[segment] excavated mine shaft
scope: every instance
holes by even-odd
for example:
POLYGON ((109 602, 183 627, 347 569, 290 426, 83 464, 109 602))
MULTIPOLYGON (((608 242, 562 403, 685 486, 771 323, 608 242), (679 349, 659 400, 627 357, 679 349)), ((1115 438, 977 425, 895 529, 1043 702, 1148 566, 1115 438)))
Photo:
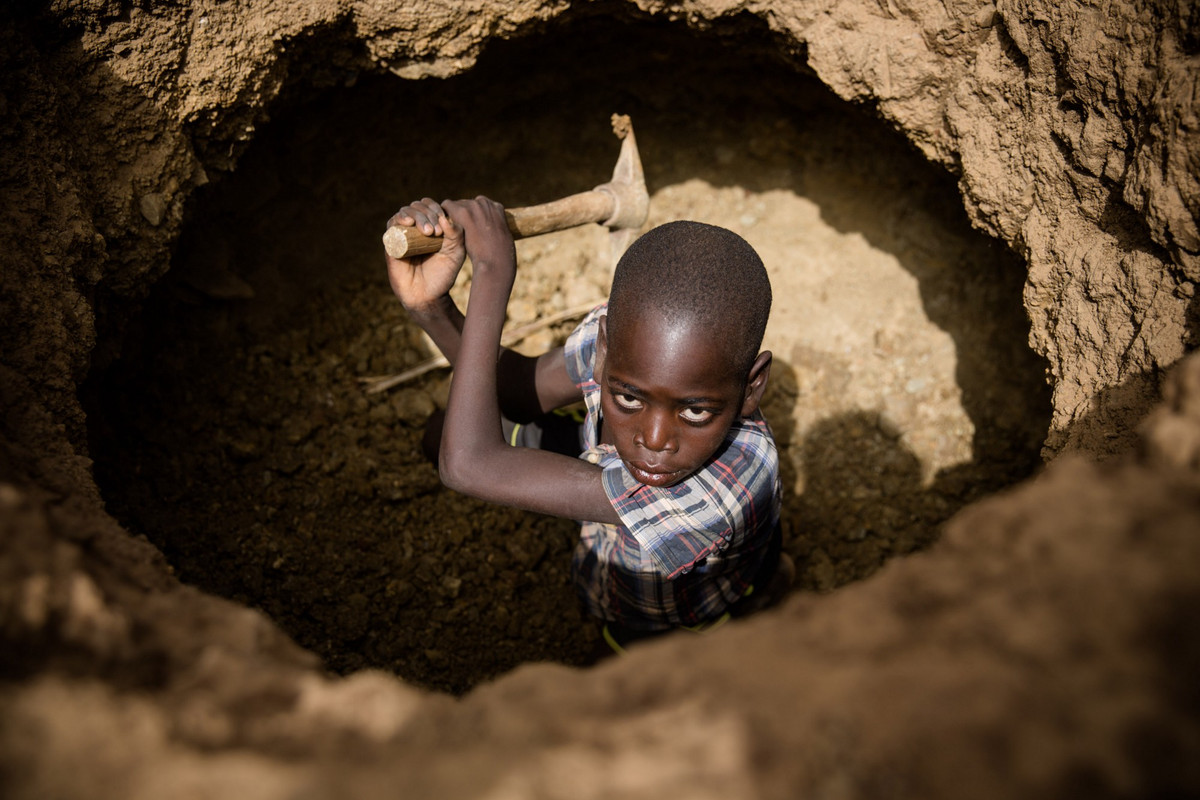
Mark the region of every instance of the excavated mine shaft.
MULTIPOLYGON (((1195 374, 1180 373, 1135 459, 1103 469, 1064 457, 1034 483, 945 519, 976 499, 1021 480, 1064 447, 1103 456, 1127 446, 1164 373, 1195 336, 1191 231, 1154 179, 1192 203, 1195 191, 1177 166, 1187 129, 1122 145, 1122 131, 1146 129, 1184 108, 1171 22, 1116 13, 1125 43, 1154 39, 1160 87, 1142 78, 1136 116, 1121 118, 1080 75, 1129 82, 1131 73, 1087 68, 1105 53, 1102 36, 1067 50, 1030 16, 984 9, 901 18, 847 5, 832 28, 790 13, 674 22, 615 7, 611 17, 504 8, 446 27, 354 6, 353 25, 318 3, 300 17, 285 4, 256 12, 183 6, 164 11, 10 13, 0 117, 12 143, 0 163, 13 194, 2 226, 5 254, 2 605, 0 764, 16 796, 197 794, 374 796, 385 786, 454 796, 570 794, 576 781, 633 797, 683 785, 690 796, 785 796, 890 783, 923 796, 954 796, 965 763, 985 794, 1187 790, 1197 728, 1186 680, 1198 661, 1187 643, 1196 573, 1195 374), (796 591, 783 608, 709 638, 675 637, 582 672, 562 667, 592 664, 596 634, 577 614, 567 573, 574 525, 481 505, 447 493, 417 453, 421 423, 445 397, 443 373, 368 397, 359 379, 405 369, 428 354, 383 281, 378 246, 383 220, 410 197, 491 194, 512 205, 536 204, 607 179, 610 112, 634 116, 651 191, 650 223, 695 218, 735 228, 762 252, 777 292, 767 345, 778 359, 767 411, 784 453, 786 545, 800 566, 796 591), (515 28, 478 53, 493 12, 515 28), (660 767, 647 773, 626 759, 649 757, 660 767), (456 705, 426 688, 467 695, 456 705)), ((603 296, 611 269, 603 230, 581 229, 521 243, 522 272, 509 315, 521 324, 603 296)), ((562 340, 569 320, 522 342, 531 352, 562 340)))
MULTIPOLYGON (((428 136, 455 157, 453 171, 433 152, 397 152, 385 121, 434 102, 479 113, 478 97, 490 94, 534 52, 562 78, 542 78, 544 95, 566 98, 574 81, 601 86, 590 73, 569 76, 578 54, 619 40, 594 28, 523 48, 517 44, 486 58, 472 75, 409 89, 392 78, 364 79, 283 113, 263 130, 224 184, 198 195, 168 275, 148 300, 144 326, 125 359, 95 383, 93 450, 102 491, 116 517, 160 546, 185 581, 263 609, 339 672, 369 666, 395 671, 420 685, 460 691, 528 660, 588 664, 597 645, 591 627, 576 613, 568 573, 575 525, 488 506, 443 490, 418 445, 422 424, 445 397, 446 373, 432 373, 378 395, 362 392, 363 381, 423 364, 428 348, 381 281, 377 229, 406 195, 464 196, 480 191, 518 204, 538 202, 607 180, 616 148, 596 104, 619 102, 599 88, 574 103, 561 98, 539 116, 489 108, 489 148, 479 148, 468 116, 452 117, 428 136)), ((702 42, 678 45, 671 80, 642 77, 636 100, 654 192, 646 228, 669 219, 694 218, 735 228, 761 251, 778 297, 765 347, 777 355, 767 413, 781 443, 788 490, 786 546, 801 566, 801 589, 824 591, 871 573, 887 560, 931 543, 942 520, 971 500, 1030 474, 1050 419, 1041 363, 1028 349, 1020 305, 1021 263, 970 226, 953 200, 954 185, 897 138, 814 83, 794 76, 790 98, 741 99, 739 118, 693 130, 690 123, 714 97, 735 97, 751 74, 783 83, 792 73, 772 62, 724 59, 714 72, 702 42)), ((511 305, 517 327, 604 299, 612 269, 605 231, 596 226, 520 242, 521 281, 511 305)), ((578 315, 519 344, 532 353, 561 342, 578 315)), ((628 75, 649 75, 649 64, 630 62, 628 75)))

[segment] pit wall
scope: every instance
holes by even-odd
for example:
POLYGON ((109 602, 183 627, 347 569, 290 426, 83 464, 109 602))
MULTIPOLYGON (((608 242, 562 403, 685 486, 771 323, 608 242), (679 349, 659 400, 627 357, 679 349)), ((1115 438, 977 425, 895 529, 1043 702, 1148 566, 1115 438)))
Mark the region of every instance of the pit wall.
POLYGON ((1157 396, 1159 375, 1193 344, 1199 314, 1193 286, 1200 275, 1198 132, 1194 108, 1198 40, 1193 21, 1171 3, 1062 5, 1052 2, 892 2, 882 3, 657 3, 588 5, 576 12, 559 3, 479 3, 431 8, 362 2, 181 3, 162 8, 116 2, 52 3, 44 14, 8 9, 2 48, 6 215, 0 227, 3 242, 5 414, 12 468, 63 495, 94 495, 79 457, 84 422, 73 391, 91 367, 113 356, 95 349, 97 328, 117 333, 130 307, 166 269, 189 195, 214 172, 231 169, 281 94, 354 81, 359 72, 389 70, 408 79, 465 71, 490 39, 545 32, 572 14, 656 15, 700 31, 716 23, 757 17, 776 34, 779 54, 809 68, 845 100, 872 106, 929 157, 959 175, 962 198, 972 221, 1022 254, 1030 267, 1025 293, 1032 347, 1048 359, 1055 404, 1045 455, 1071 450, 1106 456, 1129 444, 1132 427, 1157 396))
POLYGON ((1133 425, 1157 394, 1162 370, 1190 348, 1197 325, 1196 19, 1181 17, 1174 4, 902 3, 461 4, 400 7, 368 2, 93 3, 6 4, 0 16, 0 624, 0 773, 12 797, 308 796, 651 797, 669 790, 695 797, 960 796, 966 784, 977 797, 1184 795, 1199 790, 1195 646, 1200 385, 1195 358, 1178 374, 1136 455, 1103 468, 1063 457, 1038 482, 970 509, 948 526, 942 545, 829 598, 795 597, 780 611, 708 640, 672 639, 583 674, 547 665, 527 667, 457 704, 371 672, 332 682, 260 615, 179 585, 158 553, 111 522, 92 483, 76 386, 114 356, 124 318, 166 268, 190 192, 235 163, 280 95, 352 80, 362 71, 389 69, 408 79, 467 70, 487 40, 549 30, 569 14, 659 15, 699 30, 722 19, 756 17, 777 34, 780 54, 808 67, 845 99, 872 105, 930 158, 956 172, 970 218, 1027 258, 1031 343, 1050 361, 1056 409, 1046 451, 1108 455, 1134 440, 1133 425))
POLYGON ((352 83, 363 72, 389 70, 404 78, 438 77, 466 70, 490 39, 547 33, 573 15, 657 16, 697 30, 756 20, 774 32, 779 56, 811 71, 846 100, 872 106, 931 159, 959 175, 963 202, 973 222, 1025 256, 1029 270, 1025 293, 1032 347, 1048 359, 1054 406, 1045 455, 1072 450, 1103 457, 1128 447, 1135 425, 1157 396, 1161 372, 1194 344, 1198 324, 1200 135, 1195 114, 1199 39, 1194 22, 1173 4, 984 2, 590 4, 578 9, 555 3, 481 3, 433 7, 348 2, 180 3, 165 7, 98 0, 52 3, 41 13, 7 5, 0 37, 3 213, 0 218, 2 456, 0 478, 33 487, 70 506, 98 508, 76 388, 89 372, 115 358, 123 325, 151 284, 167 270, 189 196, 213 174, 232 169, 275 103, 323 86, 352 83))

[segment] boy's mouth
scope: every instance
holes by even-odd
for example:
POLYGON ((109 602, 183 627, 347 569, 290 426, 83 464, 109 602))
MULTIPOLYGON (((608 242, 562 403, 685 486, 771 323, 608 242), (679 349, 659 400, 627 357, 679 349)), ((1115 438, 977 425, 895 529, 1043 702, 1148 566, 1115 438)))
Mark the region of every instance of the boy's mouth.
POLYGON ((637 462, 626 461, 625 465, 636 480, 646 485, 658 487, 670 486, 683 477, 683 470, 669 470, 664 467, 648 465, 637 462))

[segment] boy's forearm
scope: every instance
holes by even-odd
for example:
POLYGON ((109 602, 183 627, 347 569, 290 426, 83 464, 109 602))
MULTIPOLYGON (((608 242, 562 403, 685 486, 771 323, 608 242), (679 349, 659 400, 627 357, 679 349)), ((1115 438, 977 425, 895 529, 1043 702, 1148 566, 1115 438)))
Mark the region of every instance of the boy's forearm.
MULTIPOLYGON (((543 411, 539 404, 535 386, 536 382, 537 359, 529 357, 503 347, 498 344, 500 373, 498 395, 500 411, 511 420, 518 422, 528 422, 543 411)), ((465 318, 452 299, 447 294, 432 308, 409 311, 411 317, 430 337, 452 366, 457 366, 465 318)))
POLYGON ((452 382, 439 464, 444 482, 453 487, 463 487, 474 482, 471 470, 481 467, 486 470, 491 455, 505 447, 500 425, 497 391, 497 353, 512 281, 478 270, 472 289, 472 299, 463 327, 458 362, 452 382))
POLYGON ((438 463, 441 477, 447 487, 482 499, 542 513, 618 525, 620 518, 607 496, 598 466, 534 448, 510 447, 503 437, 498 413, 496 349, 502 329, 511 281, 505 282, 505 276, 482 277, 477 270, 464 328, 458 369, 453 378, 438 463))
POLYGON ((449 295, 445 295, 433 306, 420 309, 409 309, 410 316, 425 332, 453 367, 456 363, 461 345, 461 338, 464 322, 464 316, 449 295))

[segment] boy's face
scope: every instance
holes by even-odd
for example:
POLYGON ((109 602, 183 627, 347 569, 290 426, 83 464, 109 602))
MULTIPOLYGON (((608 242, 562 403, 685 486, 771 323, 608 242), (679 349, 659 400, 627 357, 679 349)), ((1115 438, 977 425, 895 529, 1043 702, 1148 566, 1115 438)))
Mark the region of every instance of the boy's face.
POLYGON ((631 318, 621 331, 607 331, 607 319, 601 319, 597 377, 601 390, 604 441, 613 444, 629 472, 642 484, 661 487, 675 485, 700 468, 718 450, 734 420, 756 411, 769 375, 770 352, 761 353, 747 375, 735 361, 728 342, 695 325, 672 323, 653 313, 631 318))

